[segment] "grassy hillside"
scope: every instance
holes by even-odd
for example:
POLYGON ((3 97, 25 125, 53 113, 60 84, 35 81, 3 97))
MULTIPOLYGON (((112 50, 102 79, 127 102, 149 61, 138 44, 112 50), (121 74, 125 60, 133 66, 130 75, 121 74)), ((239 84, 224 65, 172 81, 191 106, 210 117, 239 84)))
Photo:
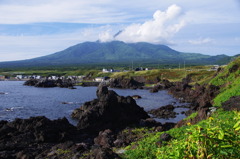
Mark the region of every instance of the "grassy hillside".
POLYGON ((239 96, 240 94, 240 57, 239 57, 232 62, 221 72, 214 78, 209 83, 217 86, 221 86, 220 94, 214 99, 214 105, 217 106, 221 106, 221 102, 222 103, 228 100, 230 97, 235 96, 239 96))
MULTIPOLYGON (((184 158, 201 159, 218 159, 222 158, 235 159, 239 158, 240 150, 240 112, 236 111, 223 111, 221 108, 216 111, 207 119, 202 121, 195 125, 189 124, 180 128, 175 128, 170 130, 166 132, 160 132, 150 133, 144 138, 139 141, 133 143, 125 149, 127 150, 122 157, 128 159, 138 158, 149 159, 156 159, 154 158, 163 159, 180 159, 184 158), (169 141, 160 141, 160 135, 164 133, 169 133, 173 138, 169 141)), ((232 96, 240 96, 240 67, 240 58, 237 58, 232 62, 223 70, 215 77, 209 83, 217 86, 221 86, 220 94, 214 99, 215 106, 221 106, 223 102, 228 100, 232 96)), ((189 118, 193 118, 196 113, 188 117, 189 118)))

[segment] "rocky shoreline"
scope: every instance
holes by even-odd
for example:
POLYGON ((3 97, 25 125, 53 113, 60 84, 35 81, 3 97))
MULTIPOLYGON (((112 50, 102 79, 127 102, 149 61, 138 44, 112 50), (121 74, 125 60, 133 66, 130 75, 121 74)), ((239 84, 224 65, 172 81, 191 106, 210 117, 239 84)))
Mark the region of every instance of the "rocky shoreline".
MULTIPOLYGON (((105 159, 120 158, 119 154, 122 152, 112 151, 126 146, 144 136, 134 133, 134 128, 149 127, 152 129, 147 131, 165 131, 175 127, 179 127, 186 124, 186 121, 181 121, 176 124, 172 123, 166 123, 164 124, 157 122, 148 115, 142 108, 138 106, 133 98, 129 96, 127 97, 120 96, 113 91, 108 89, 105 85, 99 85, 97 92, 97 99, 85 103, 79 108, 72 113, 72 117, 78 120, 77 126, 71 125, 66 118, 55 120, 50 120, 45 117, 32 117, 28 119, 16 119, 12 122, 0 121, 0 158, 6 159, 17 158, 27 159, 36 158, 47 158, 51 159, 62 158, 78 158, 93 159, 91 158, 105 159)), ((149 90, 155 92, 162 89, 166 89, 175 97, 187 102, 192 103, 187 114, 198 111, 198 115, 191 122, 193 123, 206 118, 212 106, 211 101, 218 92, 219 88, 214 86, 201 86, 197 84, 193 86, 189 85, 191 81, 191 77, 187 77, 180 82, 172 83, 166 80, 161 82, 155 87, 155 91, 149 90)), ((157 117, 166 118, 173 117, 177 114, 173 111, 176 107, 169 105, 155 110, 151 110, 150 113, 157 117)), ((125 88, 142 88, 142 84, 136 83, 132 79, 122 82, 116 79, 110 87, 125 88), (130 84, 135 83, 135 85, 130 84)), ((43 81, 42 84, 33 81, 28 81, 27 85, 42 86, 65 86, 69 87, 69 85, 61 85, 60 82, 49 85, 50 81, 43 81)))
POLYGON ((40 80, 35 79, 31 79, 26 81, 25 80, 24 85, 28 86, 43 87, 43 88, 56 87, 64 88, 75 89, 74 86, 74 84, 72 80, 71 79, 61 80, 63 79, 52 80, 48 79, 40 80))
POLYGON ((129 145, 132 142, 142 137, 133 132, 134 127, 154 127, 154 131, 164 131, 172 128, 175 124, 171 123, 161 124, 150 118, 148 114, 142 108, 138 106, 133 98, 129 96, 127 97, 120 96, 113 91, 108 89, 106 86, 100 85, 97 91, 97 99, 87 102, 81 107, 77 109, 72 113, 72 117, 78 119, 79 121, 77 126, 71 125, 66 118, 55 120, 50 120, 42 116, 36 117, 32 117, 28 119, 16 119, 12 122, 0 121, 0 158, 6 159, 17 158, 31 159, 32 158, 87 158, 95 158, 104 159, 121 158, 113 150, 113 148, 118 148, 129 145))

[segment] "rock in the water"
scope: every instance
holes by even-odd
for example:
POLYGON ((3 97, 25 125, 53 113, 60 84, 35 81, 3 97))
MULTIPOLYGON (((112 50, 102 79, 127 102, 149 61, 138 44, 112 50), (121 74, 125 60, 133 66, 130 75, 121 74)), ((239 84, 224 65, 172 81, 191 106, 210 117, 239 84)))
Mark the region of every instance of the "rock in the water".
POLYGON ((31 86, 35 86, 39 81, 35 79, 31 79, 26 81, 25 80, 24 85, 31 86))
POLYGON ((149 117, 147 113, 142 108, 138 106, 133 98, 129 96, 125 97, 117 95, 114 91, 110 90, 105 86, 100 85, 97 91, 97 97, 99 98, 92 100, 94 101, 86 102, 84 105, 77 109, 76 108, 72 114, 72 117, 77 119, 79 120, 78 125, 77 124, 78 129, 87 129, 93 131, 98 131, 108 129, 118 129, 123 128, 132 124, 140 123, 138 122, 142 119, 145 119, 149 117))
POLYGON ((161 81, 156 85, 152 88, 150 89, 150 93, 155 93, 161 90, 166 89, 167 89, 173 86, 172 82, 171 82, 167 80, 163 80, 161 81))
POLYGON ((155 93, 164 88, 160 85, 158 85, 154 86, 154 87, 150 89, 150 93, 155 93))
POLYGON ((142 97, 138 95, 133 95, 132 98, 135 99, 141 99, 142 97))
POLYGON ((63 88, 76 89, 73 86, 72 80, 71 79, 61 80, 63 79, 51 80, 47 79, 41 80, 33 79, 31 79, 27 81, 23 84, 29 86, 42 87, 46 88, 53 87, 59 87, 63 88))
POLYGON ((164 106, 157 109, 153 109, 148 112, 153 115, 155 117, 160 118, 164 118, 166 119, 171 118, 175 118, 176 116, 176 112, 174 112, 174 108, 175 109, 173 105, 166 105, 168 106, 164 106))
POLYGON ((54 80, 41 80, 43 81, 39 81, 39 82, 35 84, 35 87, 48 87, 46 88, 51 87, 56 87, 57 85, 54 80))

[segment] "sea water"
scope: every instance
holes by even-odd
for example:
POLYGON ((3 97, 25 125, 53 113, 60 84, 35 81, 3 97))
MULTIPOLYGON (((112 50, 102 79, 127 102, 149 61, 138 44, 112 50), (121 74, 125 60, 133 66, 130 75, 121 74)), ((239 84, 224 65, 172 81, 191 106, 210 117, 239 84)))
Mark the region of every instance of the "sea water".
MULTIPOLYGON (((40 88, 29 86, 24 86, 22 81, 0 81, 0 120, 6 120, 11 121, 16 118, 20 118, 25 119, 30 117, 39 116, 45 116, 50 119, 56 119, 65 117, 74 125, 78 122, 71 118, 71 114, 73 110, 80 107, 83 103, 91 100, 96 98, 96 93, 97 87, 86 87, 76 86, 77 89, 71 89, 55 87, 53 88, 40 88)), ((124 96, 140 95, 142 98, 136 100, 137 104, 142 107, 147 111, 158 108, 165 105, 169 104, 178 105, 183 105, 180 103, 165 91, 160 91, 157 93, 151 93, 147 90, 113 89, 118 94, 124 96)), ((158 121, 163 122, 176 122, 180 120, 186 116, 179 113, 186 110, 185 108, 177 108, 174 110, 180 114, 174 119, 157 119, 158 121)))

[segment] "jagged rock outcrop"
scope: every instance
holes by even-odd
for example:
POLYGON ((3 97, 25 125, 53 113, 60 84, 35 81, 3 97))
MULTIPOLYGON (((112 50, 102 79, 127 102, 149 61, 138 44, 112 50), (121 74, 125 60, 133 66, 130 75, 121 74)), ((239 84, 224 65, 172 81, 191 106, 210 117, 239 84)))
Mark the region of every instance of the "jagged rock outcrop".
POLYGON ((79 120, 78 125, 77 124, 78 129, 82 129, 94 131, 98 131, 108 129, 118 129, 134 124, 139 123, 140 119, 145 119, 149 117, 147 113, 142 108, 138 106, 133 98, 129 96, 127 97, 120 96, 113 91, 108 89, 106 86, 100 85, 97 91, 97 98, 92 101, 84 103, 84 105, 77 109, 76 108, 72 114, 72 117, 79 120))
POLYGON ((161 90, 166 89, 167 89, 173 86, 173 83, 169 81, 164 79, 165 80, 163 80, 158 83, 157 82, 157 86, 156 84, 153 88, 150 89, 150 93, 155 93, 161 90))
POLYGON ((174 111, 175 107, 172 105, 165 105, 167 106, 163 106, 157 109, 153 109, 148 112, 154 116, 154 117, 167 119, 171 118, 175 118, 177 113, 175 112, 174 111))
POLYGON ((46 80, 48 79, 40 81, 34 85, 36 86, 34 87, 47 87, 45 88, 52 87, 56 87, 57 86, 57 82, 56 82, 53 80, 46 80))
POLYGON ((29 86, 42 87, 46 88, 53 87, 70 88, 73 89, 74 87, 72 86, 74 86, 72 81, 71 79, 63 80, 62 79, 52 80, 47 79, 41 80, 32 79, 28 80, 23 84, 29 86))
POLYGON ((98 136, 94 139, 94 142, 95 144, 100 146, 104 148, 109 148, 113 147, 114 143, 114 137, 115 139, 114 134, 110 129, 106 129, 108 130, 100 131, 98 136))
POLYGON ((0 121, 0 158, 33 158, 56 143, 63 142, 75 138, 76 140, 77 129, 69 123, 67 119, 65 118, 51 121, 45 117, 32 117, 28 119, 16 119, 12 122, 0 121))
POLYGON ((127 89, 125 88, 134 89, 142 89, 142 88, 144 85, 144 83, 139 82, 133 79, 134 78, 127 79, 123 77, 119 78, 111 79, 109 83, 109 87, 114 88, 120 88, 127 89))
POLYGON ((35 86, 39 81, 36 79, 31 79, 26 81, 25 80, 24 85, 29 86, 35 86))
POLYGON ((168 89, 168 92, 177 98, 184 102, 187 102, 192 103, 192 108, 195 110, 205 107, 211 107, 212 105, 211 103, 213 98, 219 93, 219 91, 220 87, 212 85, 203 85, 195 84, 194 86, 190 85, 189 84, 189 83, 191 80, 189 76, 188 77, 182 80, 182 82, 175 82, 173 86, 168 89))
POLYGON ((148 91, 151 93, 155 93, 158 92, 158 91, 163 89, 165 87, 159 84, 158 84, 156 85, 148 91))

